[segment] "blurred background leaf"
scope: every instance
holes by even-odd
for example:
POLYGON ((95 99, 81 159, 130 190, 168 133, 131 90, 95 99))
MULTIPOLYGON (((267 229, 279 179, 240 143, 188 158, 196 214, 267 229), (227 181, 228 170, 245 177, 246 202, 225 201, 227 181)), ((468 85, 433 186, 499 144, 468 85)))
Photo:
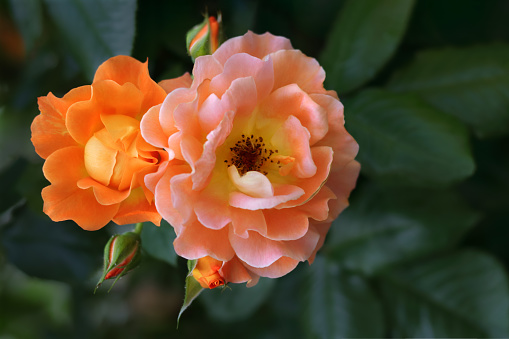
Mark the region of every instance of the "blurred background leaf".
POLYGON ((341 95, 357 88, 369 80, 371 80, 394 53, 403 36, 413 8, 414 0, 348 0, 344 5, 337 19, 334 24, 320 59, 321 64, 327 71, 327 77, 326 84, 337 91, 341 95))
POLYGON ((351 274, 339 269, 337 263, 318 256, 310 269, 303 289, 304 297, 304 308, 301 313, 302 319, 305 323, 309 338, 354 338, 383 337, 385 332, 382 305, 367 282, 360 276, 351 274))
POLYGON ((342 213, 333 223, 325 250, 329 254, 348 269, 367 275, 372 275, 389 267, 441 252, 456 245, 481 217, 475 212, 452 190, 398 189, 386 187, 366 186, 357 189, 351 201, 351 207, 342 213))
POLYGON ((399 185, 412 185, 416 186, 443 185, 453 183, 465 178, 473 173, 475 165, 471 154, 467 130, 460 122, 426 104, 416 96, 405 94, 395 94, 382 90, 373 89, 363 91, 353 99, 346 101, 348 111, 346 127, 359 144, 360 150, 357 158, 362 165, 362 172, 376 179, 383 179, 399 185))
POLYGON ((132 49, 135 33, 135 22, 136 0, 71 0, 67 1, 55 0, 44 0, 50 15, 72 54, 89 80, 92 80, 98 66, 107 59, 116 55, 130 55, 132 49))
POLYGON ((177 266, 177 254, 176 254, 173 246, 173 242, 176 236, 172 227, 163 219, 159 227, 151 223, 145 223, 141 234, 142 246, 143 250, 147 252, 150 256, 168 263, 173 266, 177 266))
POLYGON ((461 48, 426 51, 420 52, 412 63, 396 74, 388 85, 390 89, 398 92, 417 93, 428 102, 442 111, 457 117, 472 128, 478 137, 484 137, 504 135, 509 134, 509 45, 495 44, 461 48))
POLYGON ((419 265, 412 265, 384 275, 380 279, 380 284, 393 327, 391 331, 392 337, 424 337, 428 338, 477 337, 509 337, 509 293, 506 273, 499 263, 490 256, 476 251, 462 251, 426 262, 419 265))

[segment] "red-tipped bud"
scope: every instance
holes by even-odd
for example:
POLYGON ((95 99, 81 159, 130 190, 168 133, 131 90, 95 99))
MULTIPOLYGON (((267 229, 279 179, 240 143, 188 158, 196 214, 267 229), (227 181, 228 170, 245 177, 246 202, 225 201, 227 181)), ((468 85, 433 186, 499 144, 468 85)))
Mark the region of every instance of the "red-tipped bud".
POLYGON ((220 14, 217 20, 214 16, 208 17, 207 15, 202 23, 195 26, 187 33, 186 40, 187 48, 188 52, 194 61, 198 56, 208 55, 214 53, 221 43, 221 25, 222 23, 220 14))
POLYGON ((203 288, 207 288, 212 289, 216 287, 224 285, 225 283, 224 279, 219 272, 222 266, 223 262, 208 256, 198 259, 197 263, 192 273, 193 277, 198 281, 203 288))
POLYGON ((117 279, 126 274, 138 265, 140 260, 141 240, 139 234, 134 232, 129 232, 122 234, 113 236, 108 242, 105 247, 104 254, 104 263, 103 274, 96 288, 105 280, 115 278, 117 279))

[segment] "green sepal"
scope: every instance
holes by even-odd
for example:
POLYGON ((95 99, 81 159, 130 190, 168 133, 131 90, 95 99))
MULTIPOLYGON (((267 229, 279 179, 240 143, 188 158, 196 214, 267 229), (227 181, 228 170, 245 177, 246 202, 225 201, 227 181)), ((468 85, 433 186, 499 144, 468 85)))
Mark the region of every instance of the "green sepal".
POLYGON ((186 278, 185 287, 185 292, 184 301, 179 313, 177 320, 177 330, 178 328, 180 318, 183 313, 199 295, 204 289, 197 280, 193 277, 192 272, 196 266, 198 260, 188 260, 187 264, 188 268, 188 274, 186 278))
POLYGON ((109 290, 114 286, 118 279, 126 274, 139 265, 141 258, 141 238, 138 232, 128 232, 126 233, 112 236, 106 245, 104 251, 103 274, 96 286, 94 293, 101 284, 107 279, 116 278, 109 290), (109 273, 116 269, 123 269, 119 274, 106 278, 109 273), (130 257, 133 253, 134 250, 134 254, 130 261, 122 265, 124 261, 130 257), (112 250, 110 247, 114 246, 112 250))

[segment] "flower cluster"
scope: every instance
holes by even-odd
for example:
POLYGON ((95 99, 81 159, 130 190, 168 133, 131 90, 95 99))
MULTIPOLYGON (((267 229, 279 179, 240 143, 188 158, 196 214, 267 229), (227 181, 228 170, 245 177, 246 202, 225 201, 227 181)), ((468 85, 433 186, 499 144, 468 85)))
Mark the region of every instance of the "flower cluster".
MULTIPOLYGON (((40 114, 32 123, 32 140, 39 155, 45 159, 44 174, 51 184, 43 190, 44 210, 54 221, 71 219, 86 230, 96 230, 111 221, 120 224, 149 221, 158 224, 161 216, 173 226, 176 236, 174 247, 178 255, 191 260, 200 259, 192 274, 203 287, 211 288, 225 284, 247 282, 248 286, 256 284, 260 277, 279 277, 291 271, 302 261, 313 261, 333 221, 348 204, 348 197, 355 185, 361 166, 354 160, 359 146, 344 128, 343 107, 335 92, 324 90, 325 72, 316 60, 293 48, 288 39, 268 34, 259 35, 249 32, 210 49, 213 54, 196 56, 192 76, 186 73, 182 77, 157 83, 150 79, 146 63, 141 63, 127 56, 114 57, 99 67, 92 85, 74 89, 60 99, 50 94, 39 99, 40 114)), ((208 20, 197 31, 202 39, 205 27, 217 32, 215 20, 208 20)), ((196 48, 199 39, 190 42, 196 48)))

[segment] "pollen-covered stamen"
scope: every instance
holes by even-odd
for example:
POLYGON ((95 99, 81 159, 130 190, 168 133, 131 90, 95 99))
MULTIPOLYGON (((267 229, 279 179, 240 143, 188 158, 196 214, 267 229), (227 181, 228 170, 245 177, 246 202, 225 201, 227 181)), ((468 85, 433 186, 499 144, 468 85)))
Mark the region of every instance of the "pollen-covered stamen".
POLYGON ((236 142, 234 146, 230 148, 231 155, 231 159, 223 161, 229 166, 235 165, 240 175, 243 175, 250 171, 258 171, 267 176, 268 172, 261 170, 264 164, 269 161, 275 163, 271 158, 272 154, 278 153, 278 150, 267 149, 262 137, 254 138, 254 134, 246 137, 243 133, 242 139, 236 142))

